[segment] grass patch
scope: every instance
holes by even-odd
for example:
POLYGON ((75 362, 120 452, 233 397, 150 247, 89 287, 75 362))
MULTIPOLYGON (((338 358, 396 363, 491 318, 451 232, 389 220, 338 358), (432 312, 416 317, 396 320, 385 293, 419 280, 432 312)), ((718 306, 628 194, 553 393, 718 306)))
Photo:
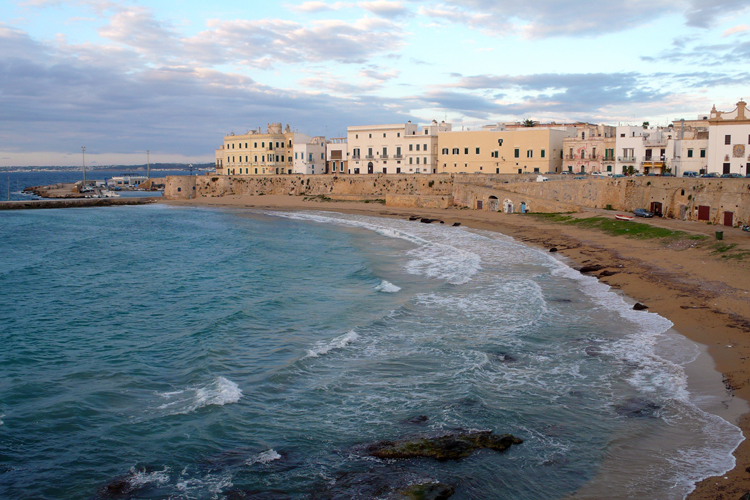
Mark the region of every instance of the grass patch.
POLYGON ((571 216, 564 213, 530 213, 525 215, 531 216, 548 221, 555 222, 565 222, 571 220, 572 218, 571 216))
POLYGON ((736 244, 714 243, 716 244, 711 245, 712 250, 713 249, 711 253, 716 254, 722 254, 727 252, 731 250, 738 245, 736 244))
POLYGON ((386 201, 385 199, 371 199, 373 200, 368 199, 367 200, 363 200, 363 203, 377 203, 385 205, 386 201))
POLYGON ((302 201, 324 201, 328 202, 333 201, 331 198, 324 195, 319 195, 315 196, 305 196, 302 201))
POLYGON ((646 224, 601 217, 579 218, 574 218, 568 215, 562 214, 542 213, 528 214, 551 222, 558 222, 573 225, 584 228, 590 228, 599 230, 614 236, 624 236, 632 238, 645 239, 667 239, 674 240, 678 239, 701 240, 707 239, 702 235, 692 235, 686 232, 657 227, 646 224))

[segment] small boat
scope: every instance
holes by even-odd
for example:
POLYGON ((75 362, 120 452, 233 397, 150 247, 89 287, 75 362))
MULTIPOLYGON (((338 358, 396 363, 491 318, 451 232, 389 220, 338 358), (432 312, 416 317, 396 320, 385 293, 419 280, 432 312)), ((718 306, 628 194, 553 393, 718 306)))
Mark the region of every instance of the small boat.
POLYGON ((614 218, 618 220, 629 221, 633 220, 634 217, 629 215, 620 214, 616 214, 614 218))

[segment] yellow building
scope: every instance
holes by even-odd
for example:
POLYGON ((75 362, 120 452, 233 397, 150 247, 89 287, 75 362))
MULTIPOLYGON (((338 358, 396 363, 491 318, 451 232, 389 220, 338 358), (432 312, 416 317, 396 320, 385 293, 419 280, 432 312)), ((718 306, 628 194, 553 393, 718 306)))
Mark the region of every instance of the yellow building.
POLYGON ((260 128, 256 130, 251 130, 242 135, 231 134, 224 137, 224 143, 221 148, 216 150, 216 173, 222 175, 258 175, 291 174, 294 167, 293 156, 295 139, 303 139, 309 137, 291 131, 289 125, 282 131, 282 123, 268 124, 267 133, 263 134, 260 128))
POLYGON ((529 127, 517 130, 487 129, 476 131, 464 131, 442 132, 438 135, 438 173, 506 173, 510 174, 560 172, 562 164, 563 138, 576 135, 574 130, 529 127))

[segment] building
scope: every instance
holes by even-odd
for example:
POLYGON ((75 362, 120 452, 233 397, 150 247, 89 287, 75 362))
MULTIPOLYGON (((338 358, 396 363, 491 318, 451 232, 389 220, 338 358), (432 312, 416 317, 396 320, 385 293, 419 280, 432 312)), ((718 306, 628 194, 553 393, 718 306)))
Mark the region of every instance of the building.
POLYGON ((572 137, 566 137, 563 141, 564 161, 562 167, 564 171, 579 173, 588 173, 597 172, 614 173, 615 163, 616 135, 616 127, 603 125, 581 124, 574 125, 576 135, 572 137))
POLYGON ((326 167, 326 173, 337 174, 344 174, 348 172, 348 147, 347 138, 332 138, 327 142, 326 151, 327 160, 326 167))
POLYGON ((438 135, 438 173, 536 173, 559 172, 562 166, 563 138, 574 135, 574 131, 551 128, 524 127, 513 130, 506 130, 501 126, 489 126, 477 131, 457 131, 443 132, 438 135))
POLYGON ((709 116, 708 123, 708 172, 721 174, 736 173, 746 176, 750 171, 750 117, 744 101, 739 101, 736 108, 730 112, 719 112, 714 105, 709 116))
POLYGON ((675 140, 675 153, 673 158, 671 171, 674 175, 679 176, 688 171, 695 172, 701 174, 708 172, 708 139, 709 135, 708 128, 708 124, 699 117, 699 120, 682 120, 673 123, 673 127, 675 140))
POLYGON ((262 133, 260 128, 256 130, 251 130, 242 135, 236 135, 232 133, 224 137, 224 145, 215 151, 216 161, 216 173, 223 175, 256 175, 291 174, 294 166, 293 161, 293 150, 296 135, 300 141, 310 137, 303 134, 294 134, 288 124, 283 131, 281 123, 268 124, 266 134, 262 133))
POLYGON ((438 134, 451 130, 451 125, 444 122, 439 124, 433 120, 432 124, 423 128, 409 122, 402 124, 359 126, 347 127, 347 141, 350 155, 347 169, 350 174, 379 173, 437 173, 437 160, 438 134))
POLYGON ((645 174, 653 173, 658 174, 671 172, 676 150, 673 130, 671 127, 650 129, 639 126, 618 126, 616 134, 616 145, 617 157, 615 169, 617 173, 628 173, 639 172, 645 174))
POLYGON ((294 150, 293 171, 296 174, 305 174, 310 175, 326 173, 326 142, 325 137, 320 136, 314 137, 310 137, 303 134, 295 133, 293 139, 293 152, 294 150))

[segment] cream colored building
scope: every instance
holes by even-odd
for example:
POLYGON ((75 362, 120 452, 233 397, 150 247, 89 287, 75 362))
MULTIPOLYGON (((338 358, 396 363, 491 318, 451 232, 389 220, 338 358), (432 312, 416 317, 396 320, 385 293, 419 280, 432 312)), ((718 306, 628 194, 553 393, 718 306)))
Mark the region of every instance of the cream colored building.
POLYGON ((438 173, 536 173, 559 172, 562 165, 563 140, 567 137, 574 135, 576 131, 547 128, 526 127, 513 130, 486 129, 475 131, 461 131, 443 132, 438 135, 438 173))
POLYGON ((327 160, 326 173, 335 174, 344 174, 348 172, 348 147, 347 138, 332 138, 327 141, 326 152, 327 160))
POLYGON ((719 174, 736 173, 746 176, 750 171, 750 114, 744 101, 739 101, 736 108, 729 112, 718 112, 714 105, 709 117, 709 130, 708 149, 709 153, 708 172, 714 172, 719 174))
POLYGON ((451 125, 444 122, 439 124, 434 120, 431 125, 422 128, 410 122, 402 124, 359 126, 347 127, 347 140, 349 152, 347 170, 349 174, 398 173, 435 173, 437 169, 437 154, 438 134, 451 130, 451 125))
POLYGON ((293 139, 294 163, 293 173, 311 175, 326 173, 326 141, 324 136, 311 137, 296 133, 293 139))
POLYGON ((224 137, 224 143, 221 148, 216 150, 216 173, 222 175, 260 175, 291 174, 294 168, 293 157, 295 139, 300 142, 311 138, 303 134, 297 134, 291 131, 288 124, 283 131, 281 122, 267 125, 267 133, 262 133, 260 128, 248 131, 246 134, 238 135, 231 134, 224 137))

